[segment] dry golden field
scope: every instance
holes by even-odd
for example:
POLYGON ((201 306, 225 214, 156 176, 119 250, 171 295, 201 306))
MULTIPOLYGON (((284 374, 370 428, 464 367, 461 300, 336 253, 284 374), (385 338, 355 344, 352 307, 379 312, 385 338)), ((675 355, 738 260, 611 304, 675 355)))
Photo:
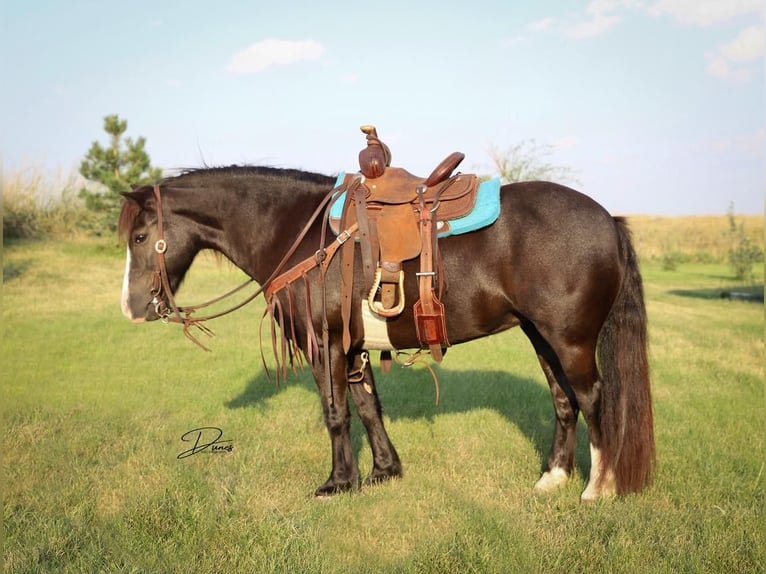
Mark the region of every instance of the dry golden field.
MULTIPOLYGON (((735 246, 730 229, 729 216, 721 215, 664 217, 643 215, 628 216, 638 254, 645 261, 656 260, 669 253, 679 253, 702 262, 726 260, 730 249, 735 246)), ((760 215, 734 215, 737 225, 742 224, 747 235, 762 251, 764 247, 764 217, 760 215)))

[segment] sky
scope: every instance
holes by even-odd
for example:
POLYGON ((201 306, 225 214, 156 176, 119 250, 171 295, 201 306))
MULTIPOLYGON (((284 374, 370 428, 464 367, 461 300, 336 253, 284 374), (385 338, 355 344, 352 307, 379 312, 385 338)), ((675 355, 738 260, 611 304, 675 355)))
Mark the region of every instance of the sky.
POLYGON ((451 151, 467 154, 460 171, 489 174, 494 170, 489 151, 532 141, 550 153, 540 160, 576 171, 575 186, 615 214, 696 215, 725 213, 733 201, 736 213, 763 214, 766 189, 766 123, 764 2, 760 0, 551 0, 519 2, 510 0, 345 2, 232 0, 226 1, 3 0, 0 4, 0 157, 5 174, 36 170, 75 172, 93 141, 107 142, 102 118, 113 113, 128 121, 127 137, 145 137, 153 164, 168 170, 237 164, 256 164, 303 169, 328 174, 358 170, 357 154, 366 141, 358 126, 371 123, 392 150, 394 164, 424 177, 451 151))

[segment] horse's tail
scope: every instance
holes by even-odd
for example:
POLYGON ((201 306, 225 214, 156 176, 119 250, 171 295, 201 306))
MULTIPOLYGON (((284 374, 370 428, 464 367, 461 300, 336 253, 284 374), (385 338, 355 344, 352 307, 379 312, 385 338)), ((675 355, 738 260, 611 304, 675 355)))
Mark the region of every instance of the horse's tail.
MULTIPOLYGON (((624 277, 618 296, 599 335, 598 356, 602 383, 600 414, 602 440, 601 451, 603 468, 613 471, 618 495, 640 491, 652 481, 655 461, 655 447, 648 357, 647 320, 642 283, 636 254, 626 221, 621 218, 614 218, 625 263, 624 277)), ((605 478, 607 473, 603 472, 600 477, 605 478)))

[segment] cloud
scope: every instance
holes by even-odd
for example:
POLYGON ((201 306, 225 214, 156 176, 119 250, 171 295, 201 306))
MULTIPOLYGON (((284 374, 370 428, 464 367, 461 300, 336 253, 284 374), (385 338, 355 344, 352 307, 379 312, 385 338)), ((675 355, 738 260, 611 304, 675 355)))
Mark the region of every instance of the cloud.
POLYGON ((569 19, 565 22, 550 18, 545 18, 534 22, 528 25, 528 29, 533 32, 540 32, 554 29, 562 33, 564 37, 572 39, 584 39, 603 35, 623 21, 625 13, 631 10, 643 7, 643 3, 639 0, 591 0, 586 6, 584 14, 575 19, 569 19))
POLYGON ((604 34, 619 24, 624 19, 622 15, 632 9, 642 6, 641 2, 637 0, 591 0, 586 7, 586 14, 589 19, 576 25, 565 34, 572 39, 581 39, 599 36, 604 34))
POLYGON ((650 2, 643 0, 591 0, 587 5, 584 12, 579 17, 560 20, 548 17, 530 23, 526 28, 532 32, 542 32, 554 30, 571 39, 583 39, 602 36, 620 24, 630 12, 637 12, 659 17, 668 16, 683 24, 699 26, 709 26, 726 22, 738 18, 755 16, 760 17, 763 7, 762 0, 657 0, 650 2))
MULTIPOLYGON (((602 36, 619 25, 631 12, 658 17, 672 18, 682 24, 701 27, 723 24, 733 19, 759 21, 762 8, 762 0, 591 0, 580 15, 556 19, 550 17, 539 19, 527 25, 527 30, 532 33, 546 33, 551 32, 572 40, 580 40, 602 36)), ((753 75, 753 63, 762 59, 766 50, 766 34, 762 24, 751 24, 740 32, 735 38, 707 55, 706 72, 713 77, 735 82, 749 82, 753 75)))
POLYGON ((537 32, 543 31, 552 28, 556 22, 555 18, 547 17, 540 20, 530 23, 527 27, 530 31, 537 32))
POLYGON ((684 24, 702 26, 708 26, 725 22, 739 17, 751 15, 760 15, 763 9, 762 0, 659 0, 647 8, 649 13, 655 16, 669 15, 684 24))
POLYGON ((233 55, 231 60, 225 69, 229 72, 235 74, 253 74, 263 71, 272 66, 286 65, 302 61, 311 61, 318 60, 325 50, 321 44, 312 40, 284 40, 271 38, 260 41, 233 55))
POLYGON ((602 13, 594 14, 591 19, 575 25, 566 31, 565 36, 574 39, 583 39, 602 35, 622 21, 622 17, 602 13))
POLYGON ((723 79, 742 82, 750 80, 751 74, 747 64, 756 61, 760 61, 766 51, 766 33, 763 28, 756 26, 751 26, 741 31, 732 41, 720 47, 709 59, 709 63, 706 70, 712 76, 723 79))
POLYGON ((725 45, 721 49, 722 55, 732 62, 748 62, 759 58, 764 55, 764 47, 766 44, 766 35, 763 28, 756 26, 750 26, 740 32, 738 36, 731 42, 725 45))

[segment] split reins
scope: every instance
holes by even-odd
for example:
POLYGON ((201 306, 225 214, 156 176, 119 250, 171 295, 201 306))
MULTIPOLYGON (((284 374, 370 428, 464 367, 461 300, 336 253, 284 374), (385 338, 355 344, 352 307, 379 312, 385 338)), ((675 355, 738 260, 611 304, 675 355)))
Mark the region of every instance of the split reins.
MULTIPOLYGON (((264 292, 271 293, 279 290, 280 286, 290 282, 294 276, 298 277, 314 267, 327 266, 338 248, 349 239, 355 230, 350 228, 339 235, 331 245, 319 249, 312 255, 285 273, 281 273, 291 257, 292 257, 319 216, 342 191, 334 188, 324 197, 297 238, 269 277, 261 285, 257 290, 242 301, 225 310, 199 317, 191 316, 194 312, 208 307, 231 297, 256 280, 250 279, 228 292, 218 297, 197 305, 180 307, 176 303, 167 272, 165 257, 168 247, 164 234, 164 222, 162 200, 159 184, 155 184, 153 188, 156 204, 158 239, 155 244, 156 265, 150 290, 155 311, 162 321, 166 323, 174 322, 183 325, 185 336, 203 349, 209 351, 189 330, 194 326, 210 337, 214 334, 203 322, 229 314, 247 305, 264 292), (167 301, 163 297, 163 292, 167 301)), ((325 236, 323 231, 322 240, 323 245, 325 236)))
MULTIPOLYGON (((288 299, 292 308, 292 295, 289 289, 290 284, 301 278, 308 283, 307 272, 319 267, 319 282, 322 288, 322 348, 325 379, 331 382, 331 369, 329 357, 329 329, 328 325, 325 274, 335 254, 348 240, 353 238, 359 227, 357 222, 340 232, 331 244, 320 248, 313 254, 285 271, 283 270, 323 211, 325 221, 320 236, 320 245, 325 246, 329 214, 332 203, 348 190, 334 188, 323 198, 296 239, 270 275, 257 290, 240 302, 222 311, 199 317, 192 314, 231 297, 256 280, 251 278, 223 295, 197 305, 180 307, 176 303, 170 284, 165 257, 168 247, 164 234, 164 220, 161 190, 157 183, 153 188, 156 206, 158 239, 155 243, 156 265, 150 290, 155 312, 164 323, 177 323, 183 325, 184 335, 205 351, 210 351, 190 330, 194 326, 210 337, 215 333, 203 323, 241 309, 263 293, 266 297, 268 305, 264 315, 271 314, 273 319, 274 308, 283 316, 281 305, 274 295, 287 287, 289 295, 288 299)), ((439 385, 434 369, 420 358, 420 350, 404 361, 399 360, 400 351, 396 355, 396 362, 402 366, 410 366, 415 363, 423 363, 431 373, 436 389, 437 405, 439 400, 439 385)), ((319 352, 313 328, 309 327, 311 333, 306 356, 312 362, 312 343, 319 352)), ((358 176, 348 189, 352 190, 364 183, 364 176, 358 176)), ((334 405, 333 384, 329 384, 328 400, 334 405)), ((272 323, 272 346, 277 356, 275 336, 272 323)), ((365 362, 357 373, 362 377, 358 382, 363 382, 365 362)), ((283 345, 282 364, 284 369, 285 350, 283 345)), ((311 313, 307 306, 307 316, 310 320, 311 313)))

